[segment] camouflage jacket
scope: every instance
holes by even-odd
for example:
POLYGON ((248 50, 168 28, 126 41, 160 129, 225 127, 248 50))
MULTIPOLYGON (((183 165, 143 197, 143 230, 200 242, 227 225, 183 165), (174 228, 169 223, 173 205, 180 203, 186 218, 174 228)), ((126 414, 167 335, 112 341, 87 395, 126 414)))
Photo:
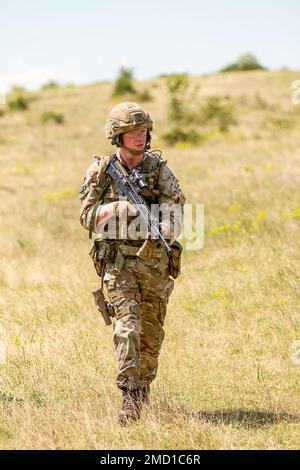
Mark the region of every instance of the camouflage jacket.
MULTIPOLYGON (((177 238, 181 232, 183 209, 186 199, 179 185, 178 180, 167 165, 167 161, 162 159, 160 155, 154 152, 145 152, 143 159, 138 167, 145 179, 148 186, 142 193, 148 204, 155 203, 159 204, 165 207, 170 207, 174 204, 182 210, 171 215, 171 230, 177 225, 177 232, 173 238, 177 238)), ((81 209, 80 216, 80 222, 83 227, 91 232, 96 233, 96 229, 94 217, 95 211, 95 205, 100 206, 120 199, 117 191, 115 182, 111 181, 103 197, 99 199, 108 177, 103 171, 109 160, 110 156, 102 157, 95 156, 95 161, 88 168, 80 190, 81 209)), ((161 214, 161 221, 164 221, 164 212, 162 209, 161 214)), ((116 155, 121 160, 119 150, 116 155)), ((96 237, 101 240, 101 235, 96 237)), ((129 173, 130 169, 126 168, 129 173)))

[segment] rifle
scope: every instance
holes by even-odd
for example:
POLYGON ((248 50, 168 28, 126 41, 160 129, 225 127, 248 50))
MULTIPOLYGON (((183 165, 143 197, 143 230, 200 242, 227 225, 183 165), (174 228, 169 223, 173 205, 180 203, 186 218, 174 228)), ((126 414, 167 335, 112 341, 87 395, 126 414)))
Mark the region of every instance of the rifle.
POLYGON ((141 258, 146 258, 146 253, 148 253, 148 247, 151 242, 151 236, 156 239, 159 239, 160 243, 165 247, 169 258, 172 253, 172 249, 169 244, 164 238, 159 230, 157 218, 153 216, 146 201, 140 193, 142 189, 146 188, 147 184, 143 177, 134 168, 130 175, 128 173, 115 154, 111 159, 104 170, 104 173, 110 176, 112 180, 116 182, 117 190, 120 195, 127 198, 127 199, 135 208, 138 207, 138 212, 141 218, 147 225, 148 232, 144 243, 137 253, 137 256, 141 258))
MULTIPOLYGON (((175 241, 170 245, 163 237, 159 230, 158 220, 151 212, 146 201, 140 193, 142 189, 146 188, 147 184, 143 177, 140 175, 138 170, 134 169, 129 174, 118 159, 115 154, 109 162, 104 170, 105 174, 109 175, 112 180, 116 182, 117 190, 120 195, 127 198, 129 202, 139 209, 138 211, 143 221, 147 223, 147 228, 148 232, 145 241, 137 253, 137 256, 145 260, 149 252, 148 247, 151 243, 151 234, 154 234, 154 238, 158 238, 165 248, 168 253, 170 274, 174 280, 180 273, 180 259, 182 248, 179 242, 175 241)), ((102 284, 101 288, 93 292, 96 307, 102 315, 106 325, 112 324, 111 317, 115 316, 113 305, 105 300, 103 292, 103 286, 104 264, 102 270, 102 284)))

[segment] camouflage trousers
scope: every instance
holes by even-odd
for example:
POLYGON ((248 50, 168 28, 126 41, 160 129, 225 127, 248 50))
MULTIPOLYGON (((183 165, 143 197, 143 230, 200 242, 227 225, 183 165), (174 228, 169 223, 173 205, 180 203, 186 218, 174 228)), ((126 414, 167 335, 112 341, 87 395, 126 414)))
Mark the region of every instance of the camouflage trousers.
POLYGON ((169 276, 168 267, 168 257, 164 248, 160 248, 159 256, 145 260, 132 256, 124 256, 123 265, 116 274, 115 263, 111 261, 106 265, 104 278, 108 299, 113 304, 115 312, 115 318, 113 322, 114 340, 115 349, 119 372, 116 379, 116 383, 119 388, 127 388, 132 390, 150 384, 156 377, 158 366, 158 358, 165 335, 163 327, 169 298, 174 286, 174 280, 169 276))

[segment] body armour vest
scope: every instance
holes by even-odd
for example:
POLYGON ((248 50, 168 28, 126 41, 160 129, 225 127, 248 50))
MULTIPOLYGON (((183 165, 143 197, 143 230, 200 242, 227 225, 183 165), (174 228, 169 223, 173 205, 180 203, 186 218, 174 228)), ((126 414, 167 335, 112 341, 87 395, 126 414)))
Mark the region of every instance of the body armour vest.
MULTIPOLYGON (((148 205, 159 203, 159 171, 161 164, 167 162, 160 155, 159 153, 151 152, 146 152, 141 164, 133 169, 138 169, 139 169, 139 172, 145 180, 148 186, 139 193, 143 196, 148 205)), ((98 175, 99 186, 103 187, 107 185, 109 180, 110 182, 104 194, 100 195, 98 204, 106 204, 120 199, 120 196, 117 190, 116 182, 111 180, 109 176, 102 171, 100 171, 98 175)), ((100 160, 104 159, 106 164, 110 161, 111 156, 106 156, 104 157, 94 157, 100 160)), ((116 239, 123 238, 119 236, 119 229, 117 223, 116 230, 116 239)), ((133 170, 128 169, 122 161, 122 163, 129 174, 133 170)), ((104 237, 100 234, 97 234, 97 239, 101 239, 104 237)), ((108 223, 105 223, 103 229, 105 230, 108 223)))

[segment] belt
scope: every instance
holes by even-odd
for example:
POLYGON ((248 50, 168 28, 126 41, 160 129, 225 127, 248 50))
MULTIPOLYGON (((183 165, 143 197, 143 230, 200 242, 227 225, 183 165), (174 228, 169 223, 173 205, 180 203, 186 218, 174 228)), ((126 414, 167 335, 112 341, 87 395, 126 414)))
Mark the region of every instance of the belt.
MULTIPOLYGON (((120 247, 121 251, 124 256, 136 256, 137 253, 144 242, 144 241, 138 245, 132 245, 130 241, 127 245, 127 243, 121 243, 119 247, 120 247)), ((151 247, 151 257, 157 257, 161 256, 162 253, 164 249, 165 248, 161 245, 157 247, 151 247)))

